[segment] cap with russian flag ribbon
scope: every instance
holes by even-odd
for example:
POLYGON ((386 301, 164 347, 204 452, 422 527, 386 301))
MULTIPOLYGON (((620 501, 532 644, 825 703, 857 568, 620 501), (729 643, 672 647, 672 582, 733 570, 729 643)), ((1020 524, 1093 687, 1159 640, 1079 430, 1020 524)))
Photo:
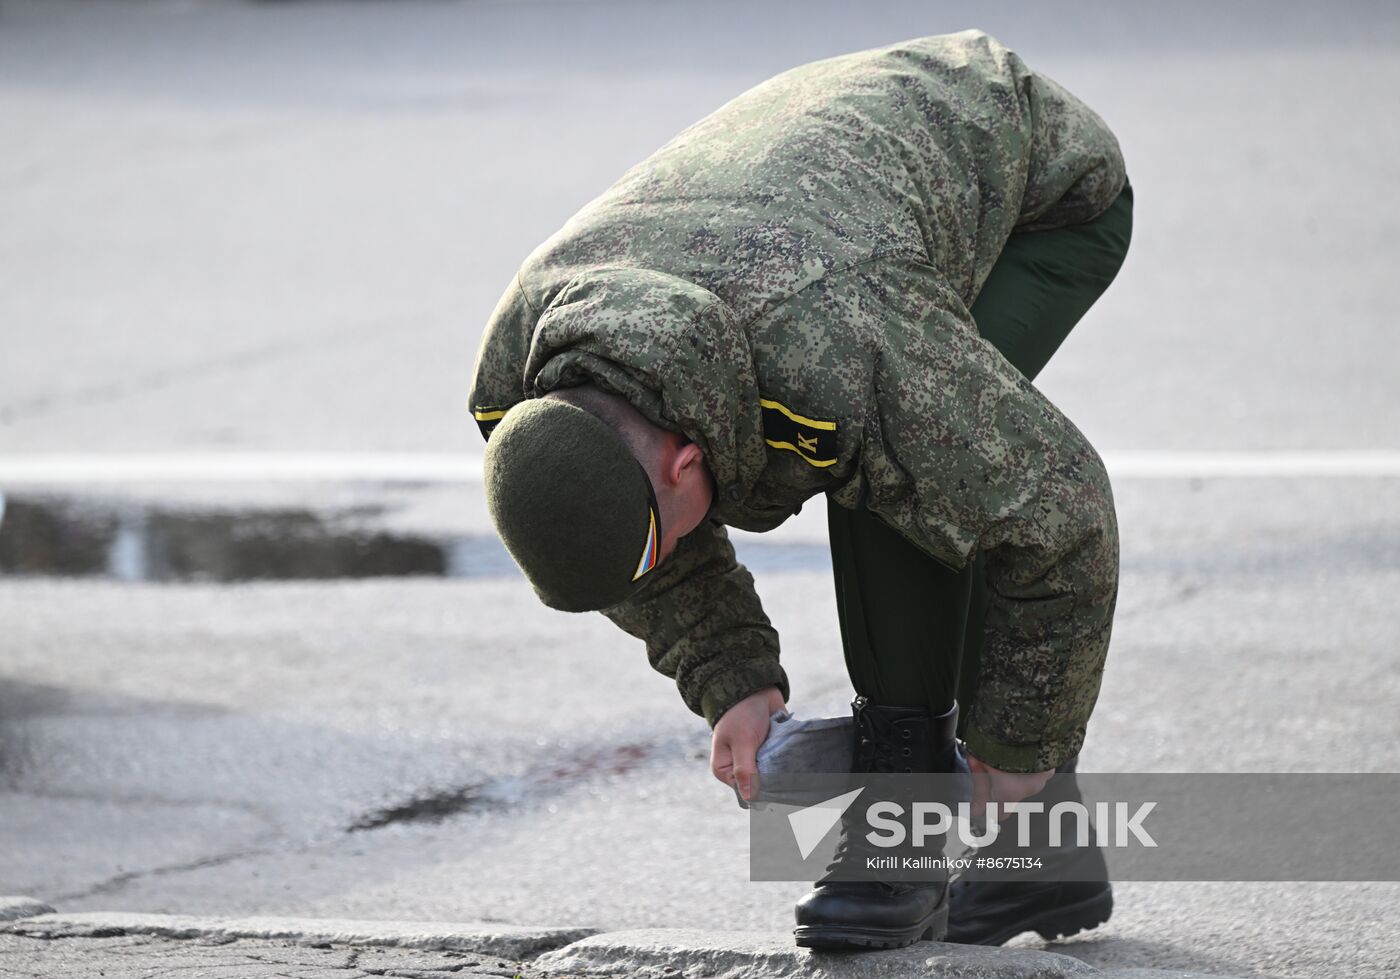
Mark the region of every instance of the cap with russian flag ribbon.
POLYGON ((484 458, 486 503, 503 543, 543 603, 563 611, 592 611, 616 606, 641 586, 659 562, 662 532, 659 507, 648 475, 622 438, 604 422, 583 408, 555 399, 530 399, 508 410, 491 433, 484 458))

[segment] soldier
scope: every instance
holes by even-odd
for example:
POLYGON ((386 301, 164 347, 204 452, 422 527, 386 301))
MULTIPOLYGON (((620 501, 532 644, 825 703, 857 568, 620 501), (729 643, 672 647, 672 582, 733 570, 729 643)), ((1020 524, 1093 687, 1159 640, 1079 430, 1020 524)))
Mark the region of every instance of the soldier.
MULTIPOLYGON (((1022 800, 1041 790, 1055 769, 1072 770, 1099 687, 1116 597, 1119 544, 1109 482, 1099 458, 1080 432, 1030 382, 1119 270, 1131 231, 1131 195, 1115 137, 1089 108, 985 33, 971 31, 911 41, 802 66, 767 81, 690 127, 590 203, 527 259, 495 310, 480 347, 470 404, 488 442, 485 463, 487 502, 505 544, 542 600, 558 610, 598 610, 645 643, 652 667, 675 679, 685 703, 713 726, 712 772, 750 797, 757 750, 789 692, 774 632, 724 529, 772 530, 819 492, 826 495, 842 645, 854 689, 857 771, 946 771, 955 737, 965 744, 980 802, 1022 800)), ((945 935, 956 941, 998 943, 1025 929, 1065 935, 1107 920, 1112 898, 1106 877, 1080 884, 821 882, 798 906, 797 943, 815 947, 891 947, 945 935)))

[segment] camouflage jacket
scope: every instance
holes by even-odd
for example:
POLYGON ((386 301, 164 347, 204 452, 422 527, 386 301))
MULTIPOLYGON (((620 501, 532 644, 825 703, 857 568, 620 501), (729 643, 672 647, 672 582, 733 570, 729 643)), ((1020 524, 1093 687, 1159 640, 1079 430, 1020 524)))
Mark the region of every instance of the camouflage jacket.
POLYGON ((1007 770, 1043 770, 1077 753, 1098 689, 1117 586, 1117 532, 1109 484, 1101 462, 1079 431, 979 335, 968 310, 1010 233, 1089 221, 1107 208, 1126 181, 1116 141, 1099 117, 983 32, 920 39, 798 67, 745 92, 638 164, 530 255, 498 305, 482 339, 470 399, 484 433, 513 404, 563 386, 591 383, 623 395, 652 420, 698 442, 717 481, 716 509, 630 600, 604 613, 646 643, 651 664, 676 680, 686 704, 713 724, 734 702, 767 685, 786 687, 776 639, 746 570, 737 563, 723 525, 758 531, 774 528, 819 492, 847 507, 866 506, 934 558, 955 568, 986 552, 991 594, 978 692, 964 734, 973 755, 1007 770))

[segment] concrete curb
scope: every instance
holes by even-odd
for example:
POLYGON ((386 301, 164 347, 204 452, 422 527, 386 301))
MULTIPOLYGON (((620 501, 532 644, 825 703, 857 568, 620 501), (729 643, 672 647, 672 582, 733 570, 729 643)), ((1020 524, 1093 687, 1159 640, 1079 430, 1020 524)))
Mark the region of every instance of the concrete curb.
POLYGON ((19 896, 0 896, 0 923, 54 912, 53 908, 36 899, 19 896))
POLYGON ((1136 968, 1101 970, 1068 955, 1025 949, 992 948, 927 942, 896 950, 858 953, 822 953, 796 948, 789 933, 710 931, 694 929, 653 929, 600 933, 594 929, 443 922, 383 921, 281 917, 213 917, 113 912, 58 913, 36 899, 0 896, 0 933, 47 939, 98 938, 143 935, 179 940, 227 941, 236 939, 275 940, 304 945, 335 945, 476 953, 516 961, 533 959, 530 969, 550 975, 615 977, 621 975, 644 979, 909 979, 936 975, 942 979, 1229 979, 1190 972, 1136 968))
POLYGON ((438 951, 443 950, 473 952, 515 960, 525 959, 595 934, 597 929, 540 927, 442 922, 387 922, 360 920, 259 917, 229 918, 151 914, 90 912, 86 913, 41 913, 0 925, 0 932, 42 938, 106 937, 143 934, 176 939, 255 939, 288 941, 303 944, 328 943, 438 951))
POLYGON ((942 979, 1150 979, 1225 979, 1194 973, 1147 969, 1101 970, 1070 956, 1042 951, 921 942, 904 949, 857 953, 822 953, 796 948, 789 934, 655 929, 600 933, 539 957, 531 966, 545 973, 578 976, 631 976, 640 979, 692 979, 886 979, 938 976, 942 979))

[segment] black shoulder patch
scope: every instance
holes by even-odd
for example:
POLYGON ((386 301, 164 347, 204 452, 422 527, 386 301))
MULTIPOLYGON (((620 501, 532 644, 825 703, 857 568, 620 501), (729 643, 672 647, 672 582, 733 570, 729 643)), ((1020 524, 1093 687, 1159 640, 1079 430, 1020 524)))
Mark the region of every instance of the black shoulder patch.
POLYGON ((821 469, 837 463, 837 426, 835 422, 808 418, 794 412, 776 401, 760 398, 763 428, 766 443, 775 448, 794 452, 810 465, 821 469))
POLYGON ((484 440, 488 440, 492 431, 512 405, 505 406, 472 406, 472 412, 484 440))

